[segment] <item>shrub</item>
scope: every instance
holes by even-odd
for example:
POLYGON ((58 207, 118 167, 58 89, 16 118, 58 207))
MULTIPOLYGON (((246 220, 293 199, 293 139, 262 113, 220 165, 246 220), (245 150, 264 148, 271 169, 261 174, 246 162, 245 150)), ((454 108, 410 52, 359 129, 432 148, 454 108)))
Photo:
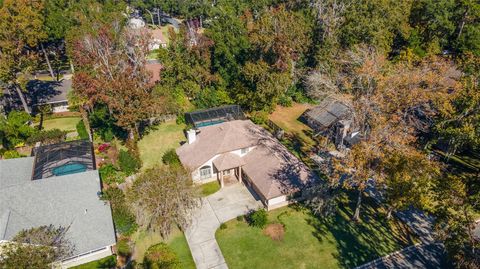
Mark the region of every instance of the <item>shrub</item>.
POLYGON ((110 145, 108 143, 104 143, 98 146, 99 153, 100 152, 104 152, 109 149, 110 145))
POLYGON ((292 105, 292 101, 293 103, 292 97, 285 95, 281 95, 279 99, 279 104, 284 107, 291 107, 292 105))
POLYGON ((150 247, 147 251, 144 258, 143 269, 180 269, 180 263, 178 258, 175 252, 164 243, 161 243, 150 247))
POLYGON ((119 164, 122 171, 128 176, 133 174, 139 170, 140 166, 140 161, 137 156, 136 156, 129 151, 121 150, 119 156, 119 164))
POLYGON ((8 150, 3 153, 3 157, 4 159, 8 159, 19 158, 23 156, 15 150, 8 150))
POLYGON ((181 165, 179 158, 174 149, 168 149, 170 150, 166 151, 162 157, 162 162, 165 164, 169 165, 173 165, 177 166, 181 165))
POLYGON ((248 219, 251 226, 261 228, 263 229, 266 225, 268 220, 267 217, 267 213, 265 209, 262 209, 255 211, 250 214, 248 219))
POLYGON ((227 228, 227 227, 226 223, 221 223, 220 225, 220 229, 223 230, 227 228))
POLYGON ((77 132, 80 138, 81 139, 88 140, 89 138, 89 136, 87 130, 83 121, 84 120, 81 120, 77 123, 76 128, 77 132))
POLYGON ((103 140, 106 142, 110 142, 115 138, 114 133, 112 129, 106 129, 101 135, 103 140))
POLYGON ((123 205, 119 206, 117 206, 113 208, 112 213, 113 220, 115 225, 116 231, 121 234, 127 236, 133 234, 136 230, 138 226, 137 225, 135 217, 131 212, 127 206, 123 205))
POLYGON ((104 184, 118 183, 122 183, 125 181, 126 175, 122 171, 118 171, 112 164, 107 164, 109 165, 104 165, 99 169, 99 173, 102 180, 104 184))
POLYGON ((27 144, 33 145, 34 144, 38 142, 40 142, 43 144, 49 144, 58 143, 64 141, 66 137, 67 132, 63 131, 59 129, 52 129, 50 130, 43 130, 35 133, 27 139, 27 144))
POLYGON ((122 190, 115 188, 109 188, 102 193, 102 200, 109 200, 111 204, 112 208, 112 215, 115 226, 117 232, 123 235, 129 235, 136 231, 137 227, 135 217, 125 203, 125 196, 122 190))
POLYGON ((116 245, 117 251, 118 254, 122 256, 127 257, 131 254, 131 251, 128 240, 126 239, 122 239, 118 241, 116 245))
POLYGON ((239 216, 238 217, 237 215, 236 220, 240 222, 244 220, 244 216, 242 215, 239 216))
POLYGON ((255 111, 250 114, 250 118, 254 123, 259 124, 264 124, 268 119, 268 113, 265 111, 255 111))

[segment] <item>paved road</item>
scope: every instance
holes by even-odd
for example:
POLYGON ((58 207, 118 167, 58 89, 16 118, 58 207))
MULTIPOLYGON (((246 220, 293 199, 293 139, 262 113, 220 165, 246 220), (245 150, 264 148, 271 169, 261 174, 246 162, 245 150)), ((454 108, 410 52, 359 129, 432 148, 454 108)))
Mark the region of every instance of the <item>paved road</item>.
POLYGON ((197 269, 224 269, 228 268, 224 258, 218 245, 215 238, 215 233, 221 224, 238 216, 246 214, 249 210, 256 209, 262 206, 260 200, 252 195, 246 187, 239 183, 223 188, 217 192, 203 199, 201 208, 195 213, 192 223, 186 232, 186 238, 196 265, 197 269))

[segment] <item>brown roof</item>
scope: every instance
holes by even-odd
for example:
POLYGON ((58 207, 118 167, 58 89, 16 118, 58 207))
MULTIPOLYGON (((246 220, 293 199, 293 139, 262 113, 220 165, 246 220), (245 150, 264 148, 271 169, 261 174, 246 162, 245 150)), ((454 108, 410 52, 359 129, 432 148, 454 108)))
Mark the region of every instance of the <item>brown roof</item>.
POLYGON ((238 167, 245 165, 245 162, 239 155, 231 153, 224 153, 217 157, 213 162, 214 166, 216 167, 218 171, 221 171, 238 167))
POLYGON ((158 40, 161 44, 166 44, 166 43, 162 30, 157 28, 158 29, 153 29, 149 30, 154 40, 158 40))
POLYGON ((257 146, 245 156, 243 158, 246 164, 242 168, 244 173, 246 173, 252 182, 266 199, 269 199, 288 194, 298 191, 301 187, 310 182, 315 180, 315 176, 305 164, 298 159, 273 137, 270 134, 266 139, 262 139, 260 144, 257 146))
POLYGON ((163 68, 163 65, 157 60, 150 60, 146 63, 145 67, 151 74, 150 83, 153 84, 158 81, 160 80, 160 73, 163 68))
POLYGON ((196 141, 191 144, 185 144, 176 150, 182 163, 191 169, 195 169, 202 165, 217 154, 223 154, 214 160, 214 165, 221 170, 223 169, 219 167, 235 167, 242 166, 244 172, 256 187, 262 196, 266 199, 270 199, 297 191, 302 185, 316 179, 315 175, 310 171, 306 165, 299 160, 292 154, 267 131, 248 120, 237 120, 200 128, 196 141), (228 152, 251 146, 255 147, 242 158, 228 152))
POLYGON ((197 132, 196 141, 191 144, 186 143, 176 150, 177 153, 183 165, 191 169, 196 169, 218 154, 227 153, 231 151, 252 146, 258 144, 258 139, 254 134, 258 128, 250 121, 237 120, 199 128, 197 132))

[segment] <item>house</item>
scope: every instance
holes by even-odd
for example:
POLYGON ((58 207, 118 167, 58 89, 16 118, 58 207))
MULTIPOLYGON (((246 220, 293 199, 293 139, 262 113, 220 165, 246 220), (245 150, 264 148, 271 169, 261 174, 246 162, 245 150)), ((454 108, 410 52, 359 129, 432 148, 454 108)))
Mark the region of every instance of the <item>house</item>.
POLYGON ((162 68, 163 70, 163 65, 161 64, 159 60, 147 60, 145 67, 148 72, 150 72, 151 76, 149 83, 153 85, 154 84, 159 81, 160 81, 160 75, 162 68))
POLYGON ((95 166, 91 142, 80 140, 38 147, 34 151, 33 156, 24 158, 0 160, 0 242, 8 242, 21 230, 47 225, 69 227, 66 236, 74 246, 74 251, 72 256, 62 262, 61 267, 66 268, 85 263, 112 255, 112 247, 116 242, 115 232, 109 204, 99 199, 99 195, 101 191, 100 178, 95 166))
POLYGON ((307 110, 302 114, 301 118, 307 125, 313 129, 316 134, 326 136, 331 138, 339 148, 347 146, 351 146, 361 141, 362 135, 353 125, 353 113, 349 106, 338 100, 331 98, 325 98, 319 105, 307 110))
POLYGON ((268 210, 284 206, 295 199, 300 190, 316 179, 315 174, 303 163, 287 150, 284 146, 262 127, 256 125, 249 120, 233 119, 229 121, 216 121, 187 131, 187 142, 176 151, 182 164, 191 171, 194 182, 201 184, 217 180, 220 182, 221 187, 233 183, 240 182, 250 187, 260 198, 268 210))
MULTIPOLYGON (((51 108, 53 113, 63 112, 68 111, 69 106, 67 97, 72 88, 72 79, 63 79, 59 81, 44 81, 35 79, 28 82, 26 86, 26 91, 24 95, 31 112, 37 112, 40 107, 44 105, 49 105, 51 108)), ((5 88, 3 98, 4 106, 6 111, 17 110, 23 110, 22 104, 17 92, 11 89, 5 88)))
POLYGON ((68 94, 72 89, 72 79, 63 79, 59 81, 46 81, 34 80, 30 81, 27 85, 27 89, 29 94, 29 97, 33 111, 38 110, 39 107, 43 105, 50 105, 53 113, 65 112, 68 111, 69 104, 68 103, 68 94))
POLYGON ((167 47, 167 43, 165 38, 161 29, 157 28, 153 29, 149 29, 149 32, 151 35, 152 40, 151 41, 149 45, 149 49, 151 50, 155 50, 161 48, 165 48, 167 47))

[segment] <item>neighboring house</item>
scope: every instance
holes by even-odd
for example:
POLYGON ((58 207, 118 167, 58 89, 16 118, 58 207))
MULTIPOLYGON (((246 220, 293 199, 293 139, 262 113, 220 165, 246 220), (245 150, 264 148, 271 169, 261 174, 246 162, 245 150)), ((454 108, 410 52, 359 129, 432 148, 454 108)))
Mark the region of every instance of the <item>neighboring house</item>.
POLYGON ((195 130, 191 129, 187 133, 188 142, 177 149, 177 153, 182 163, 186 168, 191 170, 194 182, 201 184, 218 180, 222 187, 230 183, 241 182, 251 187, 261 199, 268 210, 284 206, 294 199, 296 194, 303 188, 316 179, 314 173, 310 171, 308 167, 287 150, 283 145, 264 129, 256 125, 249 120, 235 120, 229 121, 216 121, 195 130))
POLYGON ((49 81, 31 80, 27 85, 32 108, 33 106, 33 111, 38 110, 38 107, 44 105, 50 105, 53 113, 64 112, 68 111, 69 104, 68 103, 68 94, 72 89, 72 79, 63 79, 60 81, 49 81))
POLYGON ((347 105, 340 101, 330 98, 325 98, 319 105, 305 111, 301 117, 306 124, 313 129, 316 134, 326 136, 331 138, 339 148, 347 146, 351 146, 359 142, 362 138, 361 133, 356 130, 353 125, 353 112, 347 105))
POLYGON ((150 78, 150 82, 151 84, 155 84, 156 82, 160 81, 160 73, 163 68, 163 66, 160 62, 159 60, 147 60, 146 66, 144 67, 148 70, 147 71, 151 73, 152 77, 150 78))
POLYGON ((132 29, 139 29, 145 27, 145 21, 140 17, 133 17, 128 20, 128 26, 132 29))
MULTIPOLYGON (((43 105, 50 105, 53 113, 55 113, 68 111, 69 106, 67 97, 72 88, 72 79, 63 79, 60 81, 52 81, 32 80, 27 83, 24 95, 31 112, 33 113, 38 112, 38 108, 43 105)), ((10 89, 5 89, 3 98, 4 106, 6 111, 17 110, 23 110, 22 104, 17 92, 10 89)))
POLYGON ((87 141, 81 140, 43 146, 36 148, 32 157, 3 160, 0 161, 0 242, 10 241, 19 231, 50 224, 69 228, 66 236, 74 246, 74 255, 61 263, 63 268, 69 267, 85 263, 112 255, 112 247, 116 242, 115 232, 109 204, 99 198, 101 190, 101 184, 98 172, 95 168, 92 144, 87 141))
POLYGON ((152 39, 149 45, 149 49, 151 50, 155 50, 161 48, 165 48, 167 47, 167 43, 165 38, 161 29, 157 28, 153 29, 149 29, 152 39))

